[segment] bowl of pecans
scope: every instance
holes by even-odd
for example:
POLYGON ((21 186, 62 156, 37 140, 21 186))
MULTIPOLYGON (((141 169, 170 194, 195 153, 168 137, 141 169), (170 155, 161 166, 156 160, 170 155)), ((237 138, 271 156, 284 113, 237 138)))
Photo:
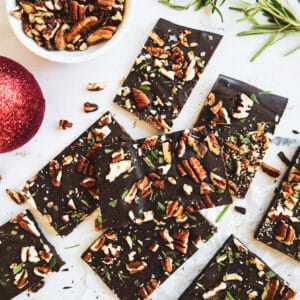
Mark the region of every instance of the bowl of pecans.
POLYGON ((9 21, 13 30, 17 37, 29 50, 42 57, 52 61, 64 63, 73 63, 87 61, 97 56, 114 44, 128 27, 131 18, 135 0, 31 0, 6 0, 6 7, 9 21))

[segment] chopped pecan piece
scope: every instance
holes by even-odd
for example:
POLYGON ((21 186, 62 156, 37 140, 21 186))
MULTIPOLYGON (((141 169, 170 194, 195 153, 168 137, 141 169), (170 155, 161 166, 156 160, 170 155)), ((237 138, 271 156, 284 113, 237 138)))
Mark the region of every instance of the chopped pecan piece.
POLYGON ((217 188, 217 189, 222 191, 226 190, 227 184, 227 180, 224 178, 218 175, 213 172, 210 173, 210 178, 215 188, 217 188))
POLYGON ((50 174, 52 184, 56 187, 58 187, 61 185, 62 171, 62 170, 61 166, 58 161, 54 160, 51 160, 49 163, 49 176, 50 174))
POLYGON ((188 138, 188 145, 192 147, 194 152, 200 157, 203 158, 207 152, 207 149, 205 145, 194 138, 190 136, 188 138))
POLYGON ((209 133, 205 140, 206 141, 208 145, 209 151, 216 155, 220 155, 220 146, 216 137, 214 133, 209 133))
POLYGON ((151 278, 143 287, 141 287, 139 291, 142 298, 147 298, 157 287, 159 283, 158 282, 156 279, 151 278))
POLYGON ((233 112, 232 116, 237 119, 243 119, 248 117, 249 116, 249 112, 252 107, 254 103, 252 99, 250 98, 245 94, 240 94, 238 98, 238 104, 236 109, 237 110, 233 112))
POLYGON ((163 155, 165 163, 170 164, 172 161, 171 146, 170 142, 164 142, 162 145, 163 155))
POLYGON ((173 270, 173 259, 169 257, 166 257, 162 262, 163 270, 166 272, 171 273, 173 270))
POLYGON ((150 34, 150 38, 155 42, 161 47, 163 47, 165 43, 163 39, 161 38, 160 37, 158 34, 153 31, 150 34))
POLYGON ((95 178, 89 177, 87 177, 83 179, 80 183, 80 185, 86 188, 90 188, 94 186, 95 184, 95 178))
POLYGON ((28 283, 28 273, 26 269, 23 269, 23 270, 15 275, 15 277, 14 284, 19 288, 17 289, 21 289, 25 287, 28 283))
MULTIPOLYGON (((88 83, 87 88, 88 91, 99 91, 104 89, 105 87, 105 83, 90 82, 92 83, 88 83)), ((108 125, 107 123, 106 125, 108 125)))
POLYGON ((282 222, 279 222, 276 227, 275 230, 275 237, 278 241, 287 245, 292 245, 294 241, 296 236, 295 234, 295 230, 292 226, 282 222))
POLYGON ((90 34, 87 38, 87 43, 88 45, 92 45, 102 40, 106 40, 110 39, 115 31, 116 31, 116 27, 112 26, 104 26, 98 29, 97 29, 90 34))
POLYGON ((216 98, 214 93, 210 93, 207 98, 206 101, 205 105, 212 106, 216 103, 215 102, 216 98))
POLYGON ((174 47, 172 50, 172 51, 171 59, 177 64, 179 64, 183 62, 184 60, 184 54, 182 50, 178 47, 174 47))
POLYGON ((133 88, 133 96, 137 106, 137 108, 142 110, 143 109, 149 106, 150 102, 149 98, 148 97, 145 93, 138 89, 133 88))
POLYGON ((263 295, 262 293, 261 299, 264 300, 271 300, 275 299, 275 296, 279 287, 279 280, 277 279, 271 279, 266 285, 264 288, 263 295))
POLYGON ((214 192, 214 188, 207 183, 205 182, 201 182, 200 189, 200 193, 201 195, 205 195, 210 194, 214 192))
POLYGON ((94 243, 90 248, 92 251, 97 252, 97 251, 101 250, 104 245, 106 241, 106 237, 103 235, 95 242, 94 243))
POLYGON ((166 215, 168 217, 172 217, 181 215, 183 213, 183 209, 184 209, 182 205, 176 200, 176 201, 171 200, 167 202, 166 215))
POLYGON ((132 261, 134 262, 130 262, 126 264, 126 267, 129 272, 131 275, 134 274, 138 273, 142 271, 147 268, 147 263, 143 261, 132 261))
POLYGON ((210 109, 213 114, 217 114, 219 112, 223 105, 223 103, 224 102, 220 101, 219 102, 210 108, 210 109))
POLYGON ((59 128, 65 130, 68 128, 71 128, 73 125, 73 123, 67 120, 63 120, 63 119, 59 121, 59 128))
POLYGON ((300 171, 294 166, 293 166, 290 171, 288 178, 288 182, 295 183, 299 183, 300 181, 300 171))
POLYGON ((189 136, 190 138, 191 134, 191 133, 188 129, 184 130, 180 139, 178 143, 177 149, 176 151, 177 157, 181 158, 185 154, 186 148, 186 142, 189 136))
POLYGON ((9 189, 6 189, 6 192, 9 196, 15 203, 19 205, 25 203, 26 199, 26 197, 21 193, 13 191, 9 189))
POLYGON ((156 47, 147 46, 146 45, 145 50, 153 56, 161 59, 165 59, 169 57, 170 57, 171 53, 167 50, 162 49, 164 48, 156 47))
POLYGON ((34 267, 34 271, 33 269, 35 275, 45 278, 51 273, 51 269, 49 267, 43 266, 38 266, 34 267))
POLYGON ((88 113, 93 112, 98 110, 99 106, 97 104, 89 102, 85 102, 83 106, 83 108, 84 112, 88 113))

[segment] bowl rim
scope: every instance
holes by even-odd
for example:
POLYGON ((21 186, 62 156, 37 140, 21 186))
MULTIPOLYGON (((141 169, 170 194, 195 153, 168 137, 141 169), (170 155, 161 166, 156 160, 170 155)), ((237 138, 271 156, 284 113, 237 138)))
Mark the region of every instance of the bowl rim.
POLYGON ((100 55, 112 47, 126 32, 130 26, 132 21, 136 4, 136 0, 125 0, 125 10, 121 24, 118 26, 117 30, 111 39, 98 44, 96 44, 84 51, 77 51, 55 50, 51 51, 37 45, 33 39, 29 37, 24 33, 21 25, 21 21, 11 16, 10 11, 16 7, 16 3, 15 0, 6 0, 5 3, 7 19, 14 33, 19 41, 29 50, 35 54, 41 57, 54 62, 63 63, 79 63, 91 60, 100 55))

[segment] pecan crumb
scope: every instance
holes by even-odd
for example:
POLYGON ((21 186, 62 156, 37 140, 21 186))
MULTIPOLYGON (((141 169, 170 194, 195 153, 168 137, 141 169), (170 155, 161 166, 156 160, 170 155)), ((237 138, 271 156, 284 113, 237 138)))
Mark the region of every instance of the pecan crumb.
POLYGON ((65 129, 70 128, 73 126, 73 123, 67 120, 65 120, 61 119, 59 122, 59 129, 67 130, 65 129))
POLYGON ((105 83, 101 83, 93 82, 92 83, 88 83, 87 88, 88 91, 99 91, 104 89, 105 87, 105 83))

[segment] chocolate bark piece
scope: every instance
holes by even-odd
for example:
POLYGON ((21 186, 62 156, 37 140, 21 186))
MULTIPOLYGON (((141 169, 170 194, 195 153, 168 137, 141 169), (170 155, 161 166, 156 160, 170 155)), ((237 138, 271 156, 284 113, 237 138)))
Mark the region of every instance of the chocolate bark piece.
POLYGON ((30 211, 26 210, 13 218, 8 222, 0 226, 0 291, 1 299, 11 299, 27 289, 32 290, 37 286, 42 285, 42 280, 54 272, 58 272, 61 267, 64 263, 59 256, 52 245, 48 241, 40 230, 30 211))
POLYGON ((208 264, 187 289, 179 299, 181 300, 208 299, 237 299, 288 300, 295 299, 295 291, 261 259, 247 248, 242 242, 232 235, 225 243, 222 248, 218 251, 208 264))
POLYGON ((146 175, 149 171, 147 167, 140 158, 137 157, 136 150, 133 145, 134 141, 124 141, 111 142, 109 146, 98 148, 95 152, 95 172, 97 179, 96 186, 100 196, 101 222, 103 228, 116 227, 130 223, 129 211, 135 215, 140 213, 146 209, 146 204, 149 194, 146 195, 147 187, 150 182, 146 175))
POLYGON ((230 184, 232 194, 240 198, 245 197, 257 170, 269 146, 270 140, 275 129, 281 118, 287 104, 287 99, 273 94, 265 94, 262 90, 243 82, 220 74, 210 93, 195 125, 210 124, 210 126, 218 137, 222 147, 224 159, 226 163, 226 171, 230 184))
POLYGON ((203 126, 195 128, 159 136, 155 136, 137 141, 137 147, 138 157, 142 158, 152 172, 159 175, 164 184, 164 188, 160 190, 158 197, 170 199, 179 197, 185 205, 188 205, 190 210, 196 210, 233 203, 229 190, 229 186, 225 172, 225 167, 217 137, 203 126))
POLYGON ((132 69, 123 84, 114 101, 122 107, 157 128, 166 132, 169 131, 191 92, 220 41, 222 37, 220 35, 185 27, 175 24, 163 19, 159 19, 134 64, 132 69))
POLYGON ((109 230, 104 233, 83 253, 82 258, 119 298, 123 300, 128 299, 141 299, 146 298, 195 252, 204 243, 213 235, 216 229, 198 212, 189 215, 179 200, 171 200, 169 201, 159 202, 158 208, 153 211, 157 218, 151 221, 145 222, 140 225, 134 224, 109 230))
POLYGON ((96 187, 96 178, 94 168, 95 150, 100 147, 107 147, 117 140, 129 140, 130 138, 123 128, 113 119, 111 113, 107 112, 96 122, 76 139, 57 156, 52 160, 33 178, 26 183, 23 190, 27 198, 31 200, 36 208, 41 212, 52 227, 56 230, 59 235, 65 235, 70 233, 83 219, 94 211, 98 207, 102 197, 96 187))
POLYGON ((300 261, 300 180, 300 148, 298 148, 290 165, 277 189, 273 199, 263 219, 256 232, 255 237, 258 240, 273 248, 278 250, 296 260, 300 261))

